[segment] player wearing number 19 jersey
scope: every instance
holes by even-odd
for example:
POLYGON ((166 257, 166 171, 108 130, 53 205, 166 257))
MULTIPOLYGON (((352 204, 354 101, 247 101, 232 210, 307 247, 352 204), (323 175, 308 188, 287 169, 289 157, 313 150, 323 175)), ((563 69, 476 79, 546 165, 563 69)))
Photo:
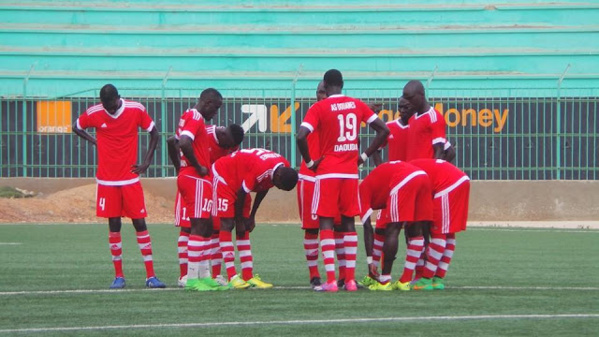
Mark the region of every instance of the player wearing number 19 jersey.
POLYGON ((153 265, 151 241, 144 218, 147 216, 141 184, 138 175, 144 173, 149 166, 159 139, 159 133, 143 105, 139 103, 122 99, 113 85, 107 84, 100 91, 101 104, 94 105, 78 118, 73 128, 74 133, 98 147, 97 191, 97 216, 108 218, 109 226, 109 241, 115 273, 115 278, 110 288, 117 289, 126 287, 122 264, 121 216, 130 217, 136 231, 137 239, 146 266, 146 286, 153 288, 165 288, 164 284, 156 278, 153 265), (150 132, 151 138, 148 150, 141 165, 136 165, 138 146, 138 127, 150 132), (96 128, 97 141, 84 130, 91 127, 96 128))
POLYGON ((328 98, 314 104, 308 111, 298 131, 297 140, 298 147, 308 168, 316 171, 316 182, 311 211, 319 216, 321 249, 327 274, 327 283, 316 289, 324 291, 338 291, 335 277, 333 219, 337 212, 341 213, 342 231, 346 232, 344 239, 346 265, 345 286, 348 291, 358 290, 355 280, 355 258, 357 250, 357 235, 355 231, 354 217, 360 213, 358 197, 358 165, 378 148, 389 131, 385 125, 363 101, 340 94, 344 85, 341 73, 334 68, 325 73, 323 79, 328 98), (377 133, 373 142, 363 154, 359 155, 358 139, 361 122, 369 124, 377 133), (320 135, 318 152, 322 156, 313 162, 307 142, 307 136, 312 132, 316 132, 320 135))

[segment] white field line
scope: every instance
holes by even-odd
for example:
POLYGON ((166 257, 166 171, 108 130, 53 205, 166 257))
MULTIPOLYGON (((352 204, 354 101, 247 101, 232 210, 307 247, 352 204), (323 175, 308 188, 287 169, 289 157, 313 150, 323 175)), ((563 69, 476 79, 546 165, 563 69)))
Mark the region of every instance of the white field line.
MULTIPOLYGON (((153 292, 176 291, 185 291, 180 288, 167 288, 165 289, 122 289, 118 290, 104 289, 90 289, 68 290, 31 291, 18 291, 0 292, 0 296, 36 295, 52 295, 75 294, 96 294, 109 293, 113 294, 128 293, 153 292)), ((520 290, 533 290, 568 291, 599 291, 599 287, 564 287, 542 286, 525 287, 509 286, 454 286, 452 287, 447 287, 446 290, 459 290, 463 289, 468 290, 505 290, 509 291, 520 290)), ((311 290, 311 288, 307 286, 276 286, 273 288, 268 290, 256 289, 250 289, 245 291, 301 290, 311 290)), ((242 290, 230 290, 235 292, 239 292, 242 290)))
POLYGON ((454 321, 477 320, 515 320, 527 319, 531 320, 548 319, 584 319, 586 318, 595 319, 599 318, 599 314, 592 314, 539 314, 517 315, 482 315, 460 316, 432 316, 410 317, 365 318, 330 319, 312 320, 259 321, 242 321, 220 322, 192 323, 173 323, 151 324, 125 325, 101 326, 59 327, 32 328, 14 329, 1 329, 0 333, 23 333, 46 332, 79 331, 104 330, 137 329, 166 328, 184 328, 197 327, 201 328, 231 326, 261 326, 284 325, 328 324, 349 324, 379 322, 399 322, 422 321, 454 321))
POLYGON ((17 242, 0 242, 0 245, 20 245, 23 243, 17 242))

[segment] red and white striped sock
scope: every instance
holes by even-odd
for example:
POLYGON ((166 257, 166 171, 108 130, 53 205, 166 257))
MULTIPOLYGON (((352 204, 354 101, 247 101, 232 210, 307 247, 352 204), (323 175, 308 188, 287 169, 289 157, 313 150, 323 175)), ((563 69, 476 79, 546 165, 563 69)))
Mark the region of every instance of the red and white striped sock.
POLYGON ((422 276, 425 278, 431 278, 435 275, 439 262, 443 255, 445 249, 446 243, 445 234, 433 234, 429 243, 427 251, 427 259, 425 267, 422 276))
POLYGON ((390 282, 392 278, 390 274, 384 274, 379 276, 379 283, 384 284, 386 284, 390 282))
POLYGON ((333 230, 320 230, 320 242, 323 259, 327 277, 327 282, 335 282, 335 257, 334 259, 335 251, 335 242, 334 237, 333 230))
POLYGON ((357 253, 358 237, 356 232, 346 232, 344 238, 345 257, 346 261, 345 276, 345 282, 352 281, 350 280, 355 280, 355 276, 356 258, 357 253))
POLYGON ((121 236, 120 232, 109 232, 109 245, 112 257, 112 260, 115 271, 115 277, 124 277, 122 265, 122 243, 121 236))
POLYGON ((187 275, 188 261, 188 249, 189 233, 180 230, 178 241, 178 255, 180 270, 180 277, 183 277, 187 275))
POLYGON ((314 234, 307 231, 305 231, 303 244, 308 268, 309 268, 310 279, 316 277, 320 277, 318 266, 318 259, 319 247, 318 234, 314 234))
POLYGON ((208 262, 209 254, 208 246, 209 244, 209 239, 198 235, 190 235, 188 243, 188 274, 187 272, 188 280, 193 279, 209 277, 210 276, 209 269, 209 260, 208 262))
POLYGON ((242 278, 246 281, 250 280, 253 276, 253 259, 251 250, 250 235, 249 231, 245 231, 244 235, 236 237, 236 244, 240 259, 242 272, 242 278))
POLYGON ((234 248, 232 240, 232 232, 228 231, 221 230, 219 234, 219 242, 223 257, 223 261, 224 261, 228 279, 229 280, 237 274, 235 266, 235 255, 234 248))
POLYGON ((146 274, 147 278, 154 277, 155 275, 153 265, 152 250, 151 239, 149 234, 147 230, 144 231, 136 232, 137 239, 138 245, 142 255, 145 264, 146 274))
POLYGON ((374 234, 373 247, 372 257, 373 259, 373 264, 378 268, 380 267, 381 263, 380 264, 382 253, 382 249, 384 242, 385 238, 384 235, 379 234, 375 232, 374 234))
POLYGON ((222 262, 222 253, 220 248, 219 237, 219 233, 215 231, 212 235, 210 242, 211 256, 210 256, 212 271, 212 277, 214 278, 221 274, 222 262))
POLYGON ((447 271, 455 250, 456 244, 455 233, 451 233, 446 235, 446 246, 442 257, 437 269, 435 276, 442 278, 446 276, 447 271))
POLYGON ((403 272, 399 280, 402 283, 408 282, 412 280, 412 276, 417 263, 421 255, 424 248, 424 237, 422 236, 415 237, 409 238, 403 272))
POLYGON ((344 239, 346 232, 333 231, 335 243, 335 250, 339 272, 337 278, 341 280, 346 278, 346 263, 345 246, 344 239))

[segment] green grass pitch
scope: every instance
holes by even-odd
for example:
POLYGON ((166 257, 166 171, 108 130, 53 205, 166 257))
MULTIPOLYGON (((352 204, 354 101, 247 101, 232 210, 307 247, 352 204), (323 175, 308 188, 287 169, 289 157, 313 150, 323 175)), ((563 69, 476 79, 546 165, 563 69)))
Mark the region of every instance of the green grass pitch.
MULTIPOLYGON (((472 228, 458 235, 456 252, 446 280, 446 290, 429 292, 372 292, 364 289, 354 293, 316 293, 308 288, 308 275, 302 245, 303 235, 299 225, 258 225, 252 236, 255 271, 266 281, 276 284, 272 290, 239 290, 206 293, 188 292, 176 288, 178 269, 176 246, 178 230, 169 225, 148 225, 153 242, 155 268, 158 276, 170 288, 165 290, 144 290, 144 269, 131 224, 123 227, 123 254, 127 289, 123 291, 107 291, 113 275, 108 246, 107 225, 21 225, 0 225, 0 335, 87 336, 122 335, 173 336, 373 336, 377 335, 440 336, 596 336, 599 330, 599 230, 522 229, 512 228, 472 228)), ((363 246, 360 242, 357 275, 360 279, 366 272, 363 246)), ((404 251, 400 250, 393 277, 397 278, 401 270, 404 251)))

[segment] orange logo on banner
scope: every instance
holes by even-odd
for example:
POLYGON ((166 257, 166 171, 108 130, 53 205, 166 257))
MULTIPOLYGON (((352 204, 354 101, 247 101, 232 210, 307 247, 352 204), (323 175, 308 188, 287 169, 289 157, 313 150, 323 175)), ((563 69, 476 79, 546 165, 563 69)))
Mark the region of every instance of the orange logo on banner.
POLYGON ((71 133, 72 123, 72 106, 70 101, 37 101, 37 133, 71 133))

